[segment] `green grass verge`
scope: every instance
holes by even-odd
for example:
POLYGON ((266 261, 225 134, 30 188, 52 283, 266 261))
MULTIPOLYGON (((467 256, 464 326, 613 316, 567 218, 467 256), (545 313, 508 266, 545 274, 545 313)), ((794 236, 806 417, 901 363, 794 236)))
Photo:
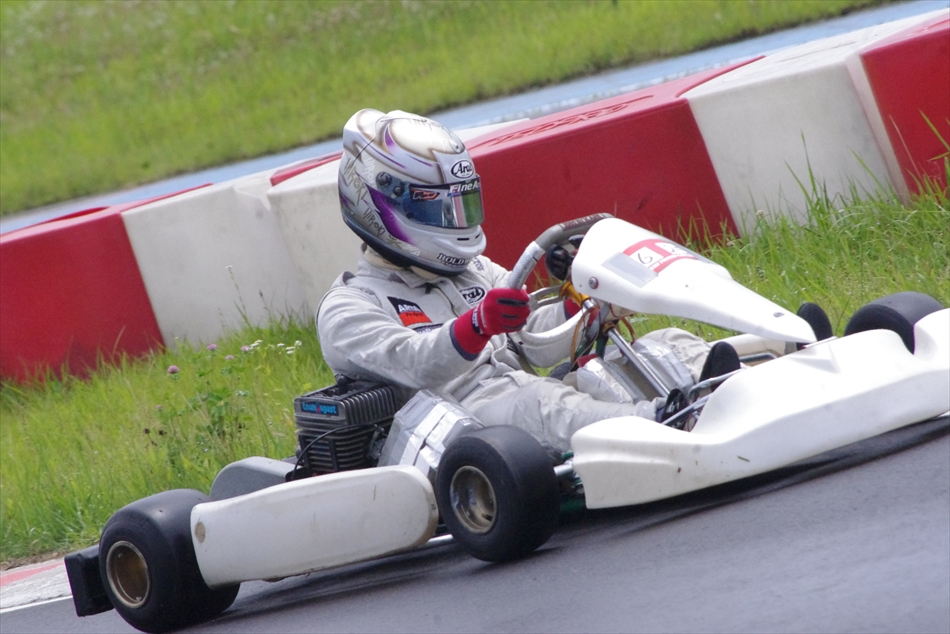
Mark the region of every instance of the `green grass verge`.
POLYGON ((178 173, 283 150, 339 135, 344 122, 359 108, 398 109, 426 113, 606 69, 677 54, 834 15, 883 0, 747 0, 531 2, 460 1, 346 2, 132 2, 3 0, 0 11, 0 214, 155 180, 178 173))
MULTIPOLYGON (((252 455, 286 457, 295 451, 292 399, 299 394, 332 383, 332 376, 322 361, 313 326, 286 324, 235 333, 216 342, 216 349, 185 347, 99 371, 86 381, 68 379, 27 386, 3 385, 0 397, 0 561, 80 547, 97 541, 102 526, 114 510, 133 500, 170 488, 192 487, 207 491, 218 470, 229 462, 252 455)), ((748 238, 731 238, 704 251, 725 266, 737 280, 792 310, 805 300, 824 305, 839 335, 853 311, 876 297, 902 290, 924 291, 950 306, 950 219, 946 193, 936 190, 906 207, 883 197, 843 202, 816 195, 810 205, 811 225, 802 226, 782 221, 762 222, 748 238)), ((650 316, 636 324, 639 333, 672 324, 709 338, 730 334, 694 322, 650 316)))
POLYGON ((58 551, 97 541, 105 519, 127 502, 170 488, 197 488, 206 491, 222 465, 254 454, 283 458, 294 454, 293 397, 333 382, 332 374, 322 361, 313 327, 279 323, 266 329, 252 328, 221 339, 213 349, 188 347, 98 370, 88 379, 49 379, 45 385, 22 386, 4 385, 0 391, 0 537, 0 561, 58 551))

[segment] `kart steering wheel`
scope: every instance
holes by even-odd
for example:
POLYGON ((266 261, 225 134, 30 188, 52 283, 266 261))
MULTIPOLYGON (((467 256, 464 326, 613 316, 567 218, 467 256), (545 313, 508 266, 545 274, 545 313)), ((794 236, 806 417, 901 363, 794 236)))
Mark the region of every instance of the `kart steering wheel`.
MULTIPOLYGON (((565 242, 571 237, 586 233, 593 225, 602 220, 615 217, 608 213, 600 213, 557 224, 544 231, 538 238, 528 245, 513 268, 507 282, 507 287, 515 289, 522 288, 530 275, 548 248, 553 245, 565 242)), ((530 332, 523 330, 518 335, 525 344, 532 346, 543 346, 559 339, 575 329, 584 314, 583 309, 559 326, 544 332, 530 332)), ((558 287, 543 288, 530 293, 532 309, 557 301, 560 298, 548 298, 558 287)))

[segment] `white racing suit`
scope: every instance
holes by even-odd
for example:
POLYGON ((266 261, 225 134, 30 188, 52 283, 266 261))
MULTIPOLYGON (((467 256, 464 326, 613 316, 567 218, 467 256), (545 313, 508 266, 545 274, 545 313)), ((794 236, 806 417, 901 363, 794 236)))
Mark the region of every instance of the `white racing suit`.
MULTIPOLYGON (((493 336, 481 352, 471 359, 452 339, 452 321, 475 306, 491 288, 504 286, 510 273, 483 256, 476 257, 465 272, 455 277, 430 276, 392 265, 367 247, 356 274, 345 272, 335 281, 318 308, 316 322, 324 359, 335 374, 393 384, 403 402, 421 388, 456 399, 484 425, 505 424, 521 427, 555 450, 569 451, 571 436, 581 427, 608 418, 633 415, 655 420, 657 402, 622 403, 599 401, 557 380, 538 376, 524 370, 514 346, 519 344, 528 362, 537 367, 551 367, 570 355, 571 334, 539 350, 521 344, 516 334, 493 336)), ((667 343, 696 379, 709 348, 704 340, 677 329, 666 329, 645 336, 667 343)), ((532 311, 525 329, 539 333, 553 328, 567 319, 563 303, 532 311)))

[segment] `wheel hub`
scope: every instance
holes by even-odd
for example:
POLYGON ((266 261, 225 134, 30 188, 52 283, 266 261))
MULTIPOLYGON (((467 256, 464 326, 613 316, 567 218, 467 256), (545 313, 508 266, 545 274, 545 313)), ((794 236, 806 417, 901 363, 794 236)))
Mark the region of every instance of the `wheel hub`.
POLYGON ((458 521, 469 531, 476 534, 484 534, 490 531, 494 525, 496 517, 495 493, 487 476, 480 470, 471 466, 464 466, 456 471, 451 481, 450 490, 451 507, 458 521))
POLYGON ((139 608, 147 601, 150 589, 150 582, 147 563, 140 550, 130 542, 124 541, 118 541, 111 546, 107 555, 106 564, 106 572, 108 581, 114 595, 124 606, 134 609, 139 608))

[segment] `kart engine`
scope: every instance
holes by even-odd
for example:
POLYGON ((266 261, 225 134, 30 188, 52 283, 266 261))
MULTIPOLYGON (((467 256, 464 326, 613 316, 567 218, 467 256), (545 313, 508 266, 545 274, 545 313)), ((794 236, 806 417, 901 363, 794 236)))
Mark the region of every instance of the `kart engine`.
POLYGON ((299 445, 297 456, 305 470, 314 475, 376 466, 384 442, 398 407, 397 400, 392 387, 366 381, 344 379, 334 385, 297 397, 294 402, 295 421, 299 445))

